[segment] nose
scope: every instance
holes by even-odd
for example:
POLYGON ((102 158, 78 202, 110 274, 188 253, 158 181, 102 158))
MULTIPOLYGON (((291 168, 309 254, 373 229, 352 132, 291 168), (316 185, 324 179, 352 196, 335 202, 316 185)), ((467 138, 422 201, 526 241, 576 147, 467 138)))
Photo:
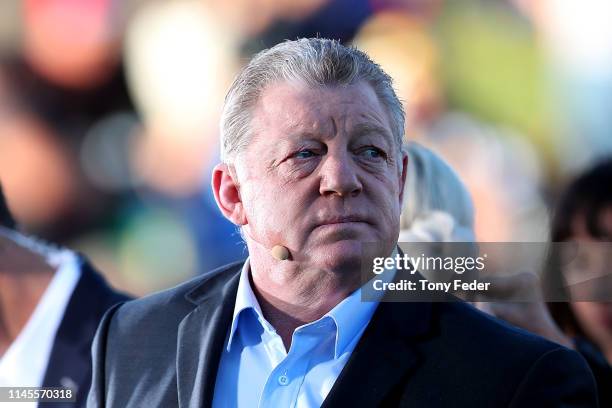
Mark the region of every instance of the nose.
POLYGON ((356 196, 360 194, 362 190, 362 184, 359 179, 357 173, 357 169, 349 156, 349 152, 336 153, 328 152, 321 166, 320 171, 321 180, 320 185, 320 194, 324 196, 336 196, 343 197, 356 196))

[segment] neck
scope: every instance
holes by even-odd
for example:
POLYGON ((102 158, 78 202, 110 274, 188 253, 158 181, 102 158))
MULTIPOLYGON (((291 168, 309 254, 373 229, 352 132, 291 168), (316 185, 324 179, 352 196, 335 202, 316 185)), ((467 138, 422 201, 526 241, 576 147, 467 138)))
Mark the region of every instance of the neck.
POLYGON ((45 291, 54 274, 55 270, 47 264, 43 256, 4 240, 0 244, 2 248, 2 255, 3 264, 0 268, 0 355, 3 355, 10 345, 17 337, 26 324, 45 291))
POLYGON ((287 351, 290 347, 292 335, 297 327, 315 321, 327 313, 359 287, 359 273, 341 273, 313 268, 304 267, 293 262, 281 261, 269 261, 259 262, 251 257, 250 263, 251 271, 251 285, 265 317, 275 329, 282 339, 287 351))

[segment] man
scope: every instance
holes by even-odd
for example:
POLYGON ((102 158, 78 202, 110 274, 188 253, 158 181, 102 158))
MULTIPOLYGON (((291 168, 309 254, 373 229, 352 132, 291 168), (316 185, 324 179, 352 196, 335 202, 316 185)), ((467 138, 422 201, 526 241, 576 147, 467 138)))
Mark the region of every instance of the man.
MULTIPOLYGON (((91 379, 91 346, 96 329, 106 310, 115 303, 126 300, 127 297, 112 290, 90 264, 72 251, 49 246, 17 232, 15 222, 9 211, 5 198, 0 187, 0 387, 59 387, 70 388, 76 395, 76 403, 70 406, 84 406, 91 379)), ((21 407, 36 406, 33 402, 14 404, 21 407)), ((57 406, 57 403, 48 403, 44 406, 57 406)))
POLYGON ((283 43, 258 54, 238 76, 226 97, 221 128, 223 163, 217 166, 212 179, 215 196, 221 212, 242 230, 249 252, 247 261, 229 265, 172 289, 112 309, 101 322, 94 345, 94 376, 88 402, 90 406, 276 407, 411 406, 419 407, 596 406, 592 376, 579 356, 570 350, 501 324, 463 303, 410 303, 360 302, 361 243, 374 242, 377 256, 387 256, 395 252, 407 161, 402 145, 404 114, 388 76, 363 53, 326 39, 303 39, 283 43))

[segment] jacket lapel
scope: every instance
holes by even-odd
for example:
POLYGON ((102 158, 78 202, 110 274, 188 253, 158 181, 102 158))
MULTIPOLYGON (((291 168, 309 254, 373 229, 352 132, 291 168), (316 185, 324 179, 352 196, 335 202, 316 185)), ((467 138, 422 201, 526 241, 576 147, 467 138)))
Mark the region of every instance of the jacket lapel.
POLYGON ((417 366, 420 356, 415 347, 418 337, 429 330, 432 304, 428 303, 389 303, 381 302, 371 321, 347 363, 321 407, 356 406, 384 406, 385 399, 394 387, 403 381, 417 366))
POLYGON ((232 277, 227 281, 227 273, 220 273, 206 281, 191 292, 186 295, 187 299, 198 306, 184 318, 179 327, 177 350, 177 377, 178 399, 180 407, 208 407, 212 406, 212 400, 220 358, 232 316, 241 268, 242 264, 237 264, 224 272, 230 273, 234 272, 232 277))

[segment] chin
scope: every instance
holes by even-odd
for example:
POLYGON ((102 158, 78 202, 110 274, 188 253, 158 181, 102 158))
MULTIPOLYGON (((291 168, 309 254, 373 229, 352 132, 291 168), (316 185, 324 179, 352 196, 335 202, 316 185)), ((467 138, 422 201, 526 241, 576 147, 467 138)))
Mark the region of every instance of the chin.
POLYGON ((353 240, 343 240, 323 245, 310 253, 313 262, 325 269, 340 272, 349 271, 359 273, 363 256, 361 241, 353 240))

